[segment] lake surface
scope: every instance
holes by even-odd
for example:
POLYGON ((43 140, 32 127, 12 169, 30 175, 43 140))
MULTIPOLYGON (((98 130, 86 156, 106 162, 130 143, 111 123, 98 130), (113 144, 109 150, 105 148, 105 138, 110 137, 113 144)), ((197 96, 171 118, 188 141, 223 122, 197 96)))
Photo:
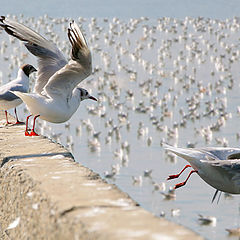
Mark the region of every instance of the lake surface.
MULTIPOLYGON (((192 175, 186 186, 176 190, 176 197, 169 200, 164 197, 170 187, 186 178, 188 171, 179 179, 166 182, 167 175, 177 173, 185 166, 186 162, 165 152, 161 145, 162 142, 185 147, 191 145, 198 147, 207 146, 224 146, 239 147, 240 121, 239 107, 240 103, 239 90, 240 68, 239 53, 240 21, 237 17, 226 20, 215 20, 187 17, 181 20, 174 18, 134 18, 130 20, 114 18, 100 18, 76 18, 84 31, 93 55, 94 74, 80 84, 99 99, 98 103, 87 101, 82 102, 78 110, 69 122, 57 125, 38 120, 37 132, 50 137, 68 148, 73 154, 76 160, 97 172, 108 181, 117 185, 145 208, 158 216, 165 214, 167 219, 183 225, 197 232, 208 239, 238 239, 234 237, 229 237, 225 229, 239 227, 239 196, 227 196, 222 194, 221 199, 212 204, 211 200, 215 191, 196 175, 192 175), (201 225, 198 220, 199 214, 217 217, 216 225, 201 225), (152 175, 146 176, 145 170, 152 170, 152 175), (156 189, 158 184, 167 188, 156 189), (110 179, 112 172, 117 173, 110 179)), ((4 83, 16 76, 17 67, 24 63, 31 63, 36 66, 36 59, 29 54, 22 44, 1 32, 0 37, 1 44, 0 55, 1 69, 0 80, 4 83)), ((40 32, 48 38, 53 38, 68 57, 70 48, 66 33, 69 20, 62 18, 50 18, 46 16, 32 18, 18 17, 20 21, 40 32)), ((28 113, 22 104, 19 109, 21 119, 25 119, 28 113)))
POLYGON ((95 17, 101 18, 108 17, 108 18, 119 17, 123 19, 136 18, 146 16, 151 18, 166 17, 185 18, 186 16, 195 17, 201 16, 206 18, 221 19, 231 18, 235 16, 239 16, 240 6, 240 2, 237 0, 231 0, 227 1, 221 0, 193 0, 195 1, 187 0, 147 0, 124 0, 120 1, 114 0, 104 0, 106 1, 90 0, 86 1, 82 0, 70 0, 66 1, 60 0, 36 0, 25 4, 21 1, 14 0, 10 0, 1 4, 1 15, 12 14, 22 14, 26 16, 42 16, 46 14, 52 17, 68 17, 75 18, 80 16, 88 18, 95 17))

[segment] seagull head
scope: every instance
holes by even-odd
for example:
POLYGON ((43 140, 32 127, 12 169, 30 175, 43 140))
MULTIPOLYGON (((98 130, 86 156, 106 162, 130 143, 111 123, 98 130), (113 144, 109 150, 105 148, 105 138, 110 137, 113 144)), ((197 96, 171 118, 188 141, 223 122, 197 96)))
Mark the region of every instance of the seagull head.
POLYGON ((89 93, 86 89, 80 88, 76 88, 79 90, 80 96, 80 100, 82 101, 86 99, 90 99, 96 101, 97 101, 97 99, 89 94, 89 93))
POLYGON ((21 66, 21 68, 27 77, 29 77, 29 75, 33 72, 38 71, 31 65, 29 64, 25 64, 21 66))

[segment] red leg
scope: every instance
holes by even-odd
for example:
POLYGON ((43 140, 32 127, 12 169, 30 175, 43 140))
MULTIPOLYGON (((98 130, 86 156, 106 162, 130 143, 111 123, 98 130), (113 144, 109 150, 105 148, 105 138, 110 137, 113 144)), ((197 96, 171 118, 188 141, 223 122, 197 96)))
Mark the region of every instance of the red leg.
POLYGON ((12 124, 12 123, 8 121, 7 112, 5 109, 6 122, 6 125, 11 124, 12 124))
POLYGON ((196 173, 199 171, 195 170, 192 170, 189 174, 186 180, 183 182, 176 184, 174 188, 176 189, 185 185, 187 182, 192 173, 196 173))
POLYGON ((180 173, 173 175, 168 175, 170 176, 166 179, 168 180, 178 178, 186 168, 191 167, 191 165, 186 165, 181 171, 180 173))
POLYGON ((36 118, 37 118, 41 115, 36 115, 34 118, 33 126, 32 130, 30 134, 30 136, 40 136, 34 131, 35 127, 36 118))
POLYGON ((30 136, 29 132, 28 131, 28 122, 29 118, 33 115, 29 115, 28 117, 27 115, 26 121, 26 125, 25 136, 30 136))
POLYGON ((15 110, 16 122, 15 121, 14 125, 17 124, 23 124, 23 122, 19 121, 18 118, 16 108, 15 108, 14 112, 15 110))

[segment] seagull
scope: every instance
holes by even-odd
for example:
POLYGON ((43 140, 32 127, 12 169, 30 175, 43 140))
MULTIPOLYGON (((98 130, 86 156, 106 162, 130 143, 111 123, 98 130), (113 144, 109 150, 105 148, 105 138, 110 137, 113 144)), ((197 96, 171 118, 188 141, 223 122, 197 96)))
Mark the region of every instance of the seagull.
POLYGON ((6 122, 6 124, 11 124, 8 120, 7 114, 7 110, 14 108, 16 118, 16 122, 13 124, 20 124, 23 123, 18 120, 18 118, 16 108, 16 107, 22 103, 22 100, 17 96, 10 91, 18 91, 24 93, 28 92, 29 86, 29 76, 32 72, 37 71, 32 65, 28 64, 25 64, 20 67, 18 71, 17 78, 6 84, 0 87, 0 110, 5 110, 6 122))
POLYGON ((200 214, 199 215, 198 221, 199 221, 201 225, 209 225, 216 226, 217 220, 217 218, 213 216, 204 216, 200 214))
POLYGON ((183 169, 179 174, 171 175, 168 178, 168 180, 178 178, 184 170, 190 167, 193 168, 184 182, 179 183, 175 185, 175 189, 184 186, 188 180, 191 174, 196 173, 207 183, 216 189, 212 202, 213 202, 219 190, 220 191, 232 194, 240 194, 240 148, 228 148, 218 147, 196 148, 184 148, 174 147, 167 144, 163 144, 164 148, 169 151, 172 152, 178 156, 183 158, 188 161, 190 165, 186 165, 183 169))
POLYGON ((240 227, 236 228, 228 229, 225 229, 229 234, 230 235, 240 236, 240 227))
POLYGON ((38 117, 49 122, 56 123, 63 123, 70 119, 79 107, 81 101, 88 99, 96 101, 98 100, 89 94, 87 90, 78 86, 78 84, 90 75, 92 71, 92 61, 91 54, 84 36, 78 26, 74 21, 71 21, 68 30, 68 37, 72 46, 71 57, 70 61, 68 62, 56 45, 33 30, 22 24, 1 15, 0 20, 0 25, 8 34, 13 36, 24 42, 25 46, 31 53, 37 57, 38 63, 38 69, 36 83, 34 89, 34 93, 24 93, 17 91, 11 91, 16 95, 26 104, 31 114, 27 117, 25 135, 28 136, 38 136, 34 129, 35 129, 35 122, 38 117), (28 118, 34 116, 32 132, 28 133, 28 118))

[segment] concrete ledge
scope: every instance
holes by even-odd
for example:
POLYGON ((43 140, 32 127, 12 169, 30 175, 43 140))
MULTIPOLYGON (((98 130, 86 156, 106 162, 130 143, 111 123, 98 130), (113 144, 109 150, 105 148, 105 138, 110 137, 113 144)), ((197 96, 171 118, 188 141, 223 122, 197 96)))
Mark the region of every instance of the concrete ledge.
MULTIPOLYGON (((0 176, 0 225, 1 239, 97 239, 111 240, 116 239, 185 239, 203 239, 191 231, 166 220, 157 218, 143 209, 126 194, 120 191, 116 186, 108 184, 99 177, 99 175, 75 162, 71 154, 61 146, 43 137, 25 137, 23 133, 24 131, 24 126, 7 126, 0 128, 0 157, 1 161, 0 176), (15 225, 12 229, 7 229, 15 220, 15 225)), ((0 119, 4 118, 1 112, 0 119)))

